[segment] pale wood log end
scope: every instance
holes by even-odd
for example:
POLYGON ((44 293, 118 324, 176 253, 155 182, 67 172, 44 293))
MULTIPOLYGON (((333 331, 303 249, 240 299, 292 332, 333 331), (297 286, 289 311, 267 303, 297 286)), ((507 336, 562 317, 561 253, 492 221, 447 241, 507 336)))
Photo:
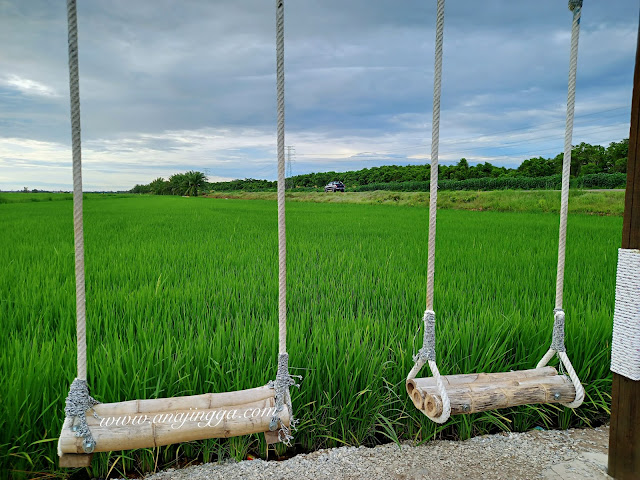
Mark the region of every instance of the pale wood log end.
POLYGON ((62 453, 59 457, 59 464, 60 468, 79 468, 88 467, 91 465, 93 454, 74 454, 62 453))

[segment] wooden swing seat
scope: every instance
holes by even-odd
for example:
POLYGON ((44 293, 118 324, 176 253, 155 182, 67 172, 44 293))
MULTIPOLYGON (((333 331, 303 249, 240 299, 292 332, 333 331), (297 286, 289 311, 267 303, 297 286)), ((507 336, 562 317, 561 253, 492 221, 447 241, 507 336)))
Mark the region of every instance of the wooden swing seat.
MULTIPOLYGON (((222 393, 212 393, 200 395, 109 403, 95 405, 93 409, 100 418, 96 419, 90 410, 86 412, 87 423, 96 443, 94 452, 103 452, 155 447, 177 443, 214 438, 225 438, 264 432, 268 443, 278 443, 278 433, 270 431, 270 423, 275 411, 275 390, 267 385, 258 388, 222 393)), ((64 422, 58 445, 58 451, 61 467, 77 467, 90 465, 92 454, 84 453, 82 437, 76 437, 72 429, 72 419, 68 418, 64 422)), ((288 409, 284 408, 277 415, 287 427, 290 423, 288 409)))
MULTIPOLYGON (((569 403, 575 399, 576 394, 575 387, 567 375, 559 375, 555 368, 547 366, 543 368, 499 373, 482 373, 441 376, 446 391, 449 397, 451 408, 451 415, 473 413, 528 404, 569 403)), ((411 379, 406 382, 407 392, 417 408, 430 417, 438 417, 443 413, 442 399, 433 377, 411 379)))

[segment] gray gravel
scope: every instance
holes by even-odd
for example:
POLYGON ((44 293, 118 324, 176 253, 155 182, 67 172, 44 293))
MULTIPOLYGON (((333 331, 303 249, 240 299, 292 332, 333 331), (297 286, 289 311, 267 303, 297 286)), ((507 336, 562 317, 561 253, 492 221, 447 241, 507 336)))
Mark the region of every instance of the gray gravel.
POLYGON ((607 452, 609 427, 561 431, 539 431, 481 436, 463 442, 447 441, 435 441, 419 446, 389 444, 372 448, 358 447, 345 447, 320 451, 298 456, 282 462, 257 460, 193 466, 183 469, 172 469, 144 477, 148 480, 281 479, 312 479, 316 480, 357 479, 389 479, 398 480, 439 479, 536 479, 567 480, 612 478, 606 475, 607 452))

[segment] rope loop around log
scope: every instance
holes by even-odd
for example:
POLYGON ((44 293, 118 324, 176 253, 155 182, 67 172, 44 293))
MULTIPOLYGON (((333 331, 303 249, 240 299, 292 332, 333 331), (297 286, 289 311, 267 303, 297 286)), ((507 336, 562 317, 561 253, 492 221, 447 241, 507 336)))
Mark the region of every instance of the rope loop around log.
POLYGON ((407 380, 412 380, 426 363, 427 363, 438 387, 438 391, 442 399, 443 409, 441 415, 433 416, 425 413, 431 420, 437 423, 445 423, 449 418, 451 413, 450 400, 441 377, 435 358, 435 311, 427 309, 423 317, 424 323, 424 331, 423 346, 414 357, 414 366, 408 375, 407 380))
POLYGON ((278 440, 289 447, 293 438, 291 432, 296 430, 298 420, 294 418, 290 394, 290 387, 294 386, 299 388, 301 386, 296 382, 295 378, 302 379, 301 375, 291 375, 288 370, 288 353, 279 354, 278 364, 278 368, 275 381, 270 381, 268 385, 275 390, 276 410, 274 415, 271 420, 269 427, 271 431, 278 430, 278 440), (290 422, 289 427, 281 421, 279 413, 286 407, 288 411, 290 422))
POLYGON ((91 453, 95 450, 96 443, 86 421, 86 412, 89 410, 93 411, 93 417, 99 418, 97 414, 93 409, 94 406, 100 403, 90 396, 87 381, 76 378, 72 383, 67 397, 65 403, 65 415, 69 418, 73 419, 72 429, 75 433, 75 437, 84 437, 83 448, 86 453, 91 453))
POLYGON ((565 369, 574 386, 576 394, 574 401, 567 403, 562 403, 565 407, 572 408, 577 408, 584 402, 585 392, 580 380, 565 351, 556 351, 552 346, 539 362, 536 367, 537 369, 545 367, 556 353, 562 365, 565 369))

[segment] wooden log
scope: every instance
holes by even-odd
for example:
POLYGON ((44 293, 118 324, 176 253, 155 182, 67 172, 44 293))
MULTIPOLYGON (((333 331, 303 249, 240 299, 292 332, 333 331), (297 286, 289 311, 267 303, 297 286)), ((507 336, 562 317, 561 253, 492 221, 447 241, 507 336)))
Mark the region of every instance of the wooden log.
POLYGON ((128 414, 162 412, 173 410, 203 409, 213 409, 241 405, 275 397, 275 390, 267 386, 231 392, 215 393, 210 393, 199 395, 153 399, 146 399, 112 403, 107 403, 96 405, 95 410, 100 416, 107 416, 128 414))
MULTIPOLYGON (((222 406, 212 409, 171 410, 140 413, 136 415, 125 415, 103 416, 100 420, 88 415, 87 422, 96 442, 95 452, 149 448, 183 442, 213 438, 225 438, 269 431, 269 425, 275 410, 275 398, 272 397, 241 405, 222 406)), ((67 419, 59 440, 58 449, 60 455, 69 453, 84 454, 82 445, 83 439, 75 436, 71 429, 71 420, 67 419)), ((285 424, 289 425, 288 409, 280 411, 280 417, 285 424)), ((98 405, 94 408, 99 413, 98 405)))
MULTIPOLYGON (((493 384, 463 386, 459 385, 447 391, 451 406, 451 414, 467 414, 528 404, 551 403, 569 403, 575 399, 575 389, 570 379, 562 375, 551 377, 528 378, 522 382, 513 381, 493 384)), ((439 416, 442 412, 442 400, 435 387, 424 389, 415 389, 414 392, 419 392, 422 396, 421 410, 430 416, 439 416)), ((417 400, 412 397, 415 405, 417 400)))
POLYGON ((64 453, 59 456, 59 464, 60 468, 78 468, 89 467, 93 458, 93 454, 64 454, 64 453))
MULTIPOLYGON (((544 367, 539 369, 535 369, 494 373, 479 373, 442 376, 443 383, 447 391, 458 385, 464 385, 465 387, 472 384, 503 383, 518 381, 523 381, 529 378, 549 377, 557 375, 557 370, 553 367, 544 367)), ((406 389, 416 408, 420 409, 424 409, 424 393, 421 391, 433 388, 437 388, 435 379, 431 376, 426 378, 414 378, 406 382, 406 389)))
MULTIPOLYGON (((469 392, 480 392, 494 389, 499 387, 504 388, 509 386, 528 385, 535 385, 542 383, 549 385, 553 384, 558 385, 564 384, 564 378, 558 375, 547 377, 534 377, 526 378, 519 382, 515 380, 509 380, 501 382, 490 383, 472 383, 467 385, 461 384, 455 384, 450 387, 445 387, 447 392, 451 396, 460 395, 469 392)), ((429 386, 425 387, 418 387, 413 390, 411 398, 415 406, 420 409, 425 409, 425 401, 427 396, 439 396, 439 389, 435 386, 429 386)))
MULTIPOLYGON (((557 375, 557 370, 553 367, 548 366, 538 369, 522 370, 516 371, 493 373, 479 373, 442 376, 443 381, 445 388, 460 384, 467 385, 473 383, 488 383, 503 382, 511 380, 519 381, 526 378, 550 376, 557 375)), ((421 388, 436 386, 436 382, 433 376, 424 378, 417 378, 407 381, 407 390, 410 396, 414 387, 423 387, 421 388)))
MULTIPOLYGON (((464 395, 470 392, 477 393, 484 392, 498 388, 506 388, 510 386, 534 386, 542 384, 548 387, 555 385, 564 386, 566 381, 566 377, 559 375, 544 377, 528 377, 519 382, 514 380, 510 380, 490 384, 482 383, 472 383, 468 385, 458 384, 446 389, 449 396, 457 396, 464 395)), ((436 386, 423 388, 419 387, 412 392, 412 399, 417 408, 430 410, 437 408, 432 405, 426 408, 425 401, 434 399, 433 397, 441 398, 436 386)))
POLYGON ((280 443, 279 435, 278 431, 274 431, 274 432, 269 431, 264 433, 267 446, 270 445, 280 443))

